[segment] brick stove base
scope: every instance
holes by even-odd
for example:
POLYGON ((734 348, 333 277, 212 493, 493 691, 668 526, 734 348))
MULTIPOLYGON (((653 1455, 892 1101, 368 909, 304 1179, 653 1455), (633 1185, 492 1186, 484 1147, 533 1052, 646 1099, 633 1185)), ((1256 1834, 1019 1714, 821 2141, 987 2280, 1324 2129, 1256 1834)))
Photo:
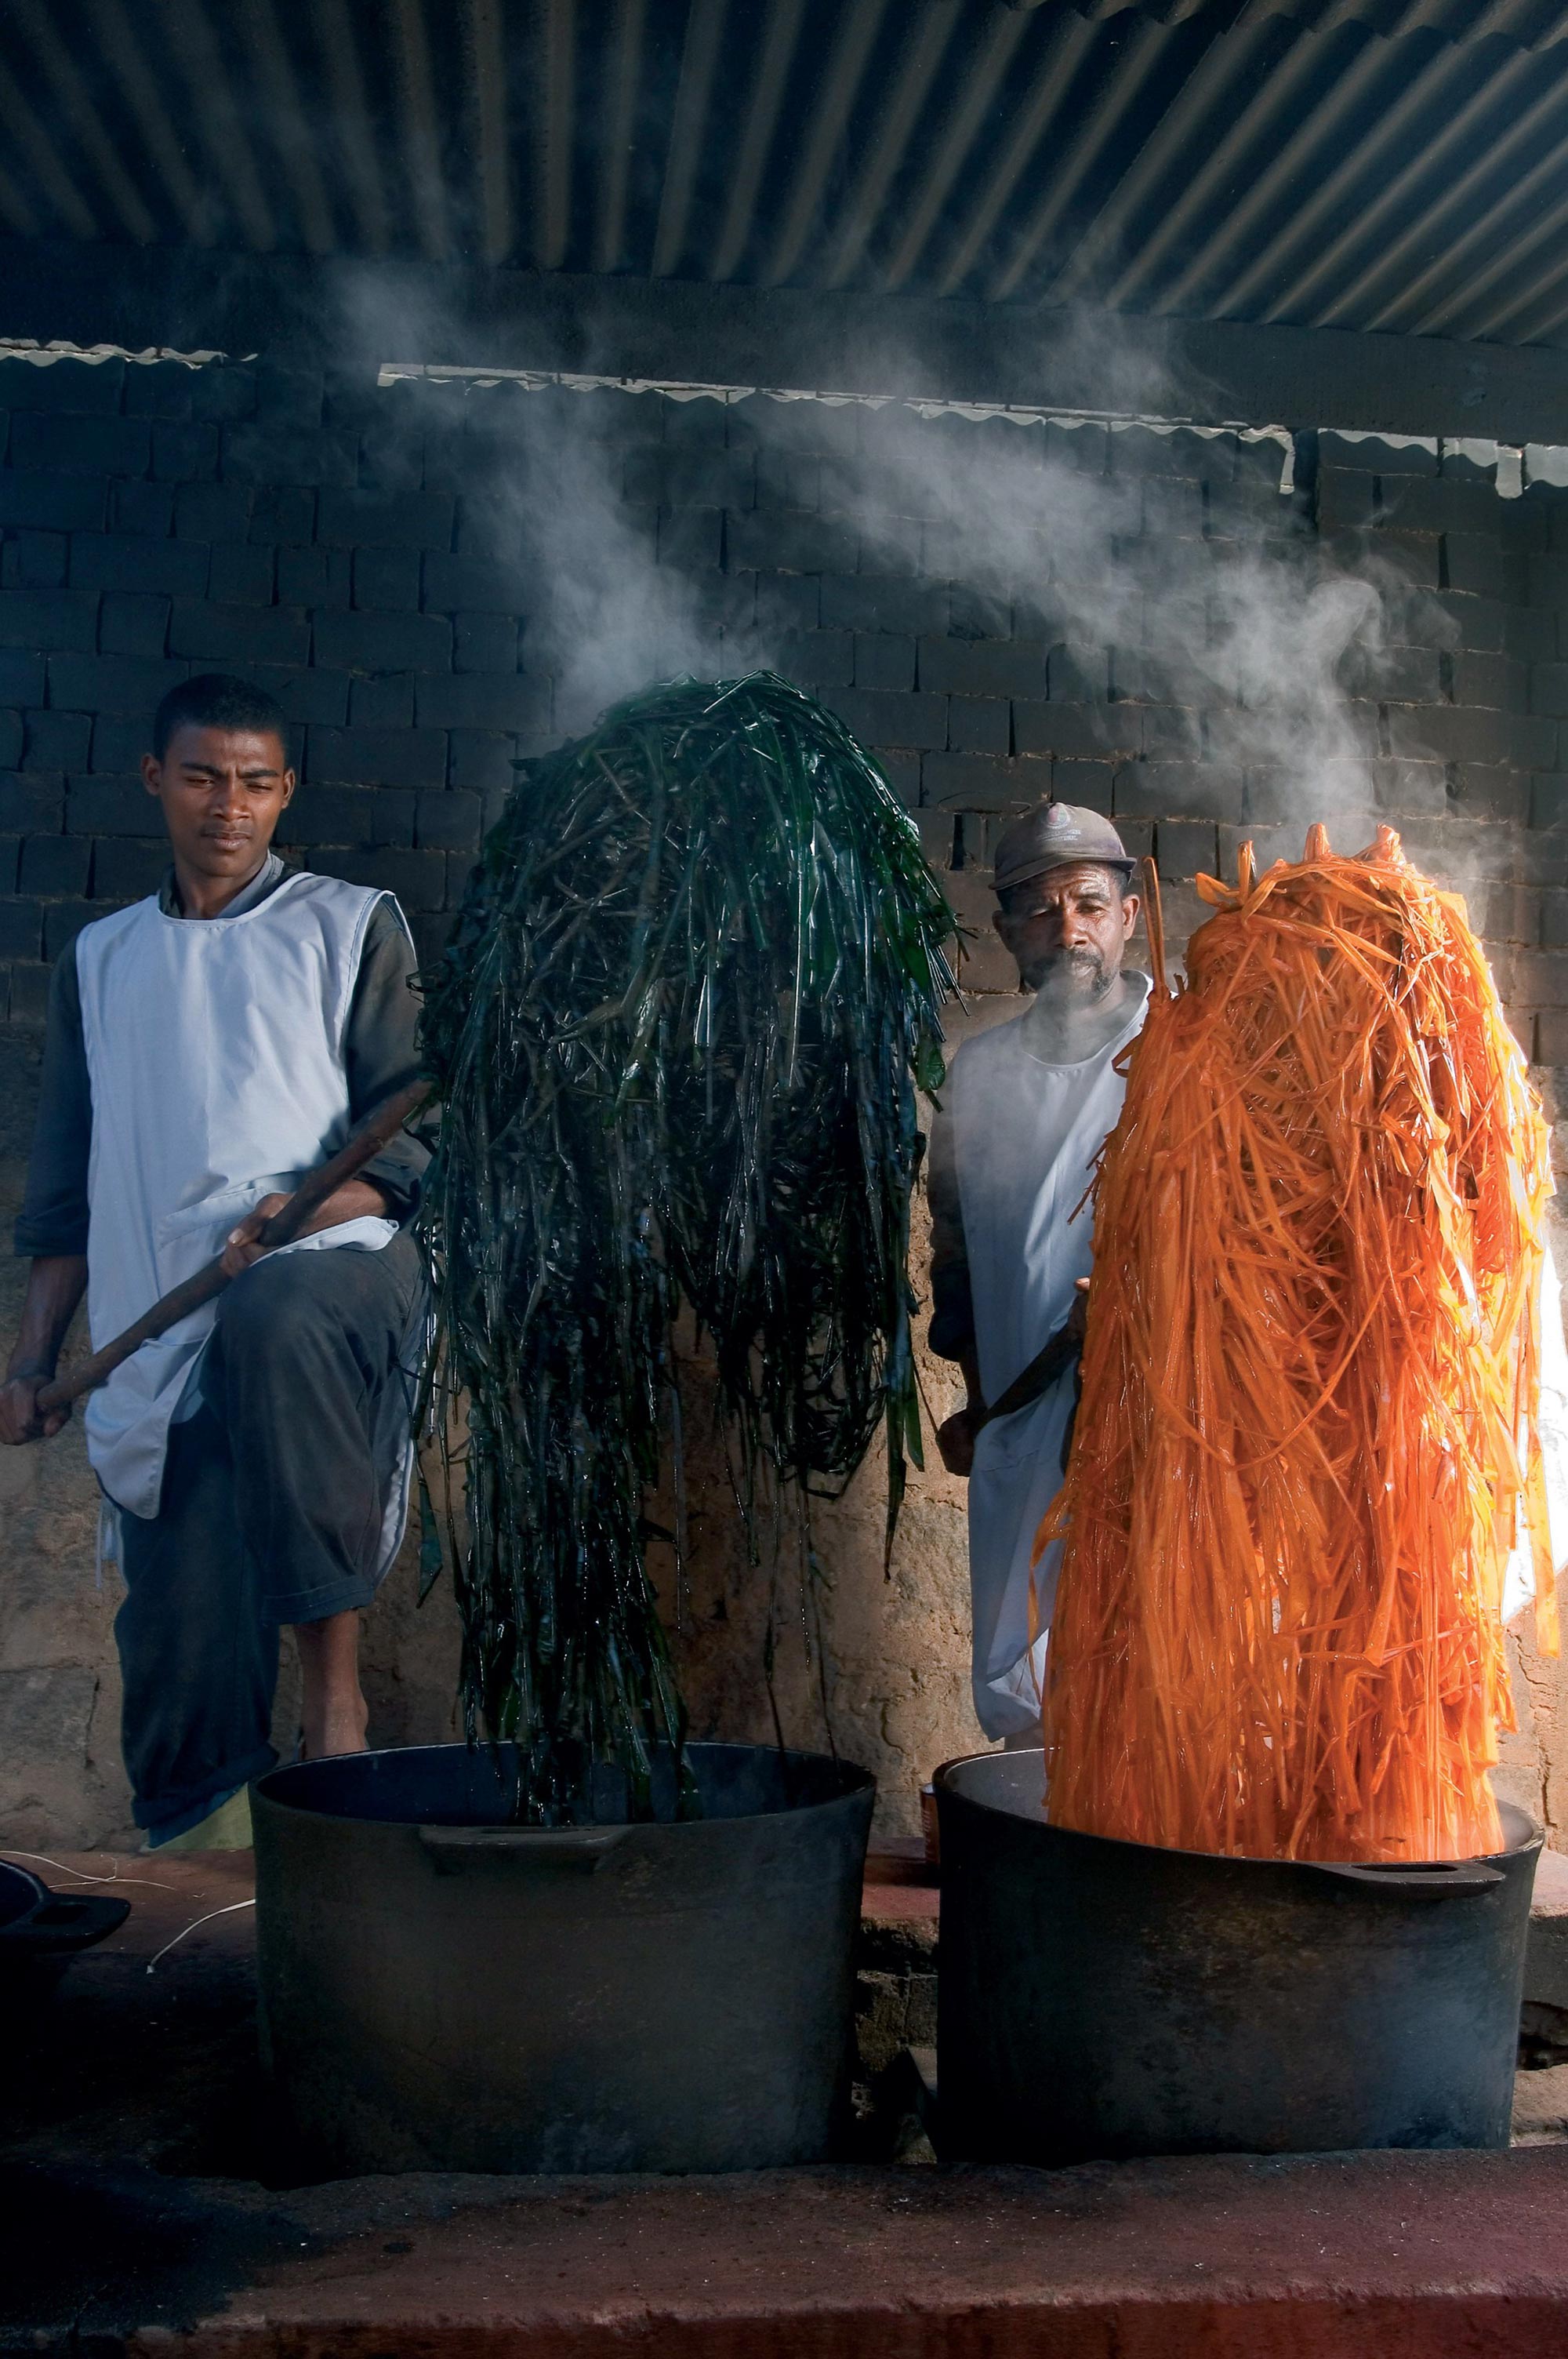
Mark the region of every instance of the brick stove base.
MULTIPOLYGON (((1568 2145, 1535 2144, 1507 2154, 1162 2161, 1050 2173, 864 2165, 708 2180, 492 2180, 424 2174, 275 2190, 254 2176, 251 1926, 247 1854, 117 1863, 135 1912, 115 1941, 77 1963, 48 2012, 8 2029, 0 2176, 0 2352, 189 2353, 192 2359, 1558 2359, 1568 2347, 1568 2145), (205 1909, 218 1915, 147 1973, 154 1952, 205 1909)), ((893 1886, 883 1917, 920 1919, 917 1887, 893 1886)))

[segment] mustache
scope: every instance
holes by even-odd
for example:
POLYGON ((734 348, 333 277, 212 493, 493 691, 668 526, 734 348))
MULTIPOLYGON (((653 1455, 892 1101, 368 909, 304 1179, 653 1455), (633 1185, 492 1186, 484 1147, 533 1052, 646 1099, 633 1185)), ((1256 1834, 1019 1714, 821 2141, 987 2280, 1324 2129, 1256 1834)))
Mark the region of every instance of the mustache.
POLYGON ((1090 945, 1053 950, 1035 959, 1020 977, 1027 988, 1037 992, 1058 980, 1071 979, 1074 985, 1098 995, 1110 985, 1111 969, 1103 953, 1090 945))
POLYGON ((1040 971, 1048 972, 1069 965, 1086 972, 1104 972, 1106 962, 1102 952, 1091 946, 1076 946, 1070 948, 1065 947, 1046 952, 1035 962, 1040 971))

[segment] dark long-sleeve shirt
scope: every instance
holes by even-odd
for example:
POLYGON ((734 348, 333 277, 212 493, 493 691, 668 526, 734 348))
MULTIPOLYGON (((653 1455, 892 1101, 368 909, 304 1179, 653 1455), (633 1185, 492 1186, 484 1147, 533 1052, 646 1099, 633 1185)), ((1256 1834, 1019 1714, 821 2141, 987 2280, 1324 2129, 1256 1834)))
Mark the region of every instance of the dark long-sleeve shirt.
MULTIPOLYGON (((88 1177, 92 1125, 92 1108, 74 943, 60 955, 51 980, 38 1110, 24 1201, 15 1231, 15 1253, 28 1257, 86 1255, 89 1225, 88 1177)), ((346 1027, 345 1058, 352 1124, 418 1074, 416 1038, 418 1003, 411 985, 416 954, 396 902, 384 897, 371 914, 346 1027)), ((402 1134, 366 1166, 362 1176, 383 1191, 390 1218, 406 1223, 416 1210, 428 1151, 402 1134)), ((289 872, 274 853, 265 867, 223 914, 235 916, 266 899, 289 872)), ((171 870, 157 897, 166 915, 180 916, 171 870)))

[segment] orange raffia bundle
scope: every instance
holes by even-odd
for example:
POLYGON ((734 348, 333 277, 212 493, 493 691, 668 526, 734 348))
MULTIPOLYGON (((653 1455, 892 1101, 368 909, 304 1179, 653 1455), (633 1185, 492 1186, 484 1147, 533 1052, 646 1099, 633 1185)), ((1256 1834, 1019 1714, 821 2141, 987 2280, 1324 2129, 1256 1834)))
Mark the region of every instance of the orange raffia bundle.
POLYGON ((1168 993, 1154 926, 1156 987, 1097 1184, 1095 1269, 1076 1439, 1066 1482, 1040 1534, 1065 1538, 1046 1679, 1047 1817, 1062 1826, 1162 1846, 1251 1856, 1375 1861, 1465 1857, 1498 1849, 1500 1827, 1488 1780, 1498 1722, 1512 1725, 1500 1620, 1505 1564, 1521 1531, 1534 1549, 1541 1640, 1557 1649, 1537 1412, 1543 1209, 1551 1190, 1545 1126, 1463 904, 1416 873, 1389 829, 1358 858, 1335 856, 1318 826, 1299 865, 1279 863, 1255 882, 1248 845, 1237 887, 1200 877, 1198 892, 1217 911, 1191 939, 1186 987, 1168 993))

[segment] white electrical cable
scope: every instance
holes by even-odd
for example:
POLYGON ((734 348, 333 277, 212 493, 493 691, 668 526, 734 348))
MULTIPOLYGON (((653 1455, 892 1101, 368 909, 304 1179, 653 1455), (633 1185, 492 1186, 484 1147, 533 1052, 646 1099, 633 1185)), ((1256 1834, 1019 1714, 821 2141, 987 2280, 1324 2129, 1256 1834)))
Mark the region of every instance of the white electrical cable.
POLYGON ((187 1926, 157 1951, 147 1965, 146 1972, 151 1974, 164 1957, 195 1930, 220 1917, 254 1907, 256 1903, 253 1897, 208 1912, 187 1926))
POLYGON ((58 1873, 72 1876, 84 1883, 118 1884, 134 1885, 172 1891, 178 1887, 162 1881, 145 1877, 122 1875, 116 1866, 108 1875, 95 1875, 77 1869, 45 1855, 6 1848, 1 1856, 11 1859, 27 1860, 47 1865, 58 1873))

